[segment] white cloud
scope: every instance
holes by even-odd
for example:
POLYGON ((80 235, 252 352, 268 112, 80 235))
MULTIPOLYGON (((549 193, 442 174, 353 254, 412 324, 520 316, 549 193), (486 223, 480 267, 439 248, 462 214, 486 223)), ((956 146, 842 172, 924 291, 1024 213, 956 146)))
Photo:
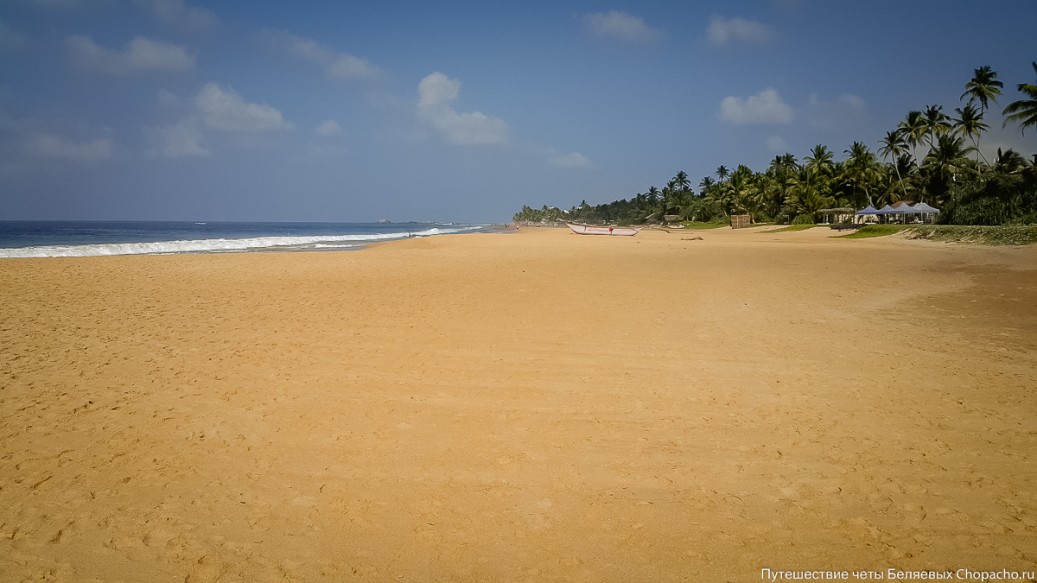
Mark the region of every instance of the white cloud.
POLYGON ((806 110, 806 123, 811 129, 820 130, 849 127, 863 120, 867 110, 864 100, 857 96, 849 94, 841 95, 833 101, 825 101, 816 94, 812 94, 809 99, 806 110))
POLYGON ((769 151, 785 153, 789 151, 789 145, 785 139, 778 135, 774 135, 767 138, 766 145, 769 151))
POLYGON ((346 53, 336 52, 308 38, 298 37, 286 32, 273 32, 267 31, 261 35, 275 45, 292 55, 312 62, 322 66, 329 77, 340 79, 360 79, 376 77, 381 73, 379 68, 371 64, 366 60, 346 53))
POLYGON ((25 150, 33 155, 50 158, 80 162, 97 162, 112 157, 113 145, 112 140, 108 138, 101 138, 83 142, 76 142, 64 136, 49 133, 37 132, 28 136, 24 146, 25 150))
POLYGON ((217 17, 207 9, 189 6, 182 0, 137 0, 137 4, 150 8, 156 18, 165 24, 195 30, 205 30, 210 29, 218 25, 219 21, 217 17))
POLYGON ((158 91, 158 95, 157 97, 159 104, 165 107, 178 107, 184 102, 178 95, 166 89, 163 88, 158 91))
POLYGON ((757 94, 744 99, 733 96, 726 97, 721 101, 720 119, 735 125, 789 124, 793 120, 794 114, 792 108, 782 101, 775 89, 767 88, 757 94))
POLYGON ((343 132, 341 127, 336 120, 329 119, 323 122, 316 127, 314 131, 318 136, 327 137, 332 137, 341 135, 343 132))
POLYGON ((592 162, 589 158, 582 154, 577 152, 562 154, 557 152, 551 151, 548 156, 548 160, 551 165, 562 168, 589 168, 593 166, 592 162))
POLYGON ((585 21, 590 31, 598 36, 620 40, 626 42, 651 42, 659 39, 663 35, 660 31, 648 25, 642 18, 620 11, 611 11, 607 13, 593 13, 585 16, 585 21))
POLYGON ((197 126, 187 121, 183 121, 179 123, 167 126, 147 128, 145 130, 151 145, 147 153, 152 157, 171 158, 198 157, 211 157, 211 152, 202 145, 202 132, 197 126))
POLYGON ((292 129, 293 125, 285 121, 281 112, 270 105, 247 102, 242 96, 230 89, 224 89, 215 83, 211 82, 205 85, 196 97, 194 103, 205 125, 210 128, 238 132, 260 132, 292 129))
POLYGON ((369 78, 377 75, 378 69, 364 59, 343 53, 344 54, 336 54, 332 60, 327 66, 327 74, 333 78, 344 79, 369 78))
POLYGON ((502 119, 477 112, 457 112, 450 104, 458 98, 461 85, 458 80, 449 78, 443 73, 435 72, 422 79, 418 87, 419 96, 418 112, 421 119, 439 131, 448 142, 456 144, 494 144, 504 142, 507 136, 508 126, 502 119))
POLYGON ((774 37, 774 30, 769 26, 760 22, 736 17, 728 19, 714 14, 710 19, 710 23, 706 33, 711 44, 722 46, 734 41, 757 43, 767 42, 774 37))
POLYGON ((255 134, 293 129, 293 125, 285 120, 281 112, 273 106, 248 101, 235 91, 211 82, 204 85, 192 99, 185 99, 165 89, 160 89, 157 97, 159 104, 171 111, 182 109, 185 115, 177 122, 165 125, 145 127, 143 131, 149 146, 145 151, 145 155, 156 158, 168 158, 215 157, 206 142, 211 143, 212 132, 230 132, 240 134, 255 134))
POLYGON ((76 35, 67 38, 66 44, 76 62, 83 70, 94 71, 112 75, 123 75, 140 72, 155 71, 182 72, 192 70, 195 64, 195 56, 188 54, 184 47, 140 37, 136 37, 128 43, 123 51, 109 50, 98 45, 89 37, 76 35))

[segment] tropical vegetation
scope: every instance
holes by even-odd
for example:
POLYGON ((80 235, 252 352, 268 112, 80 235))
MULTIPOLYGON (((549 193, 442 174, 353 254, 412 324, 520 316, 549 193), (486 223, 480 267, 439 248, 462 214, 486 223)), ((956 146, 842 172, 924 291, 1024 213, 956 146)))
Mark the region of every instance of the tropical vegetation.
MULTIPOLYGON (((775 156, 765 170, 756 171, 743 164, 718 166, 714 174, 700 179, 696 193, 686 172, 678 171, 661 190, 654 186, 629 198, 592 206, 585 201, 569 209, 525 207, 513 216, 515 221, 574 221, 632 224, 661 219, 725 223, 731 214, 749 214, 755 222, 813 224, 823 209, 879 207, 900 201, 923 202, 942 209, 938 220, 943 223, 969 225, 1037 224, 1037 153, 1028 158, 1015 151, 999 149, 990 161, 980 150, 983 136, 990 128, 987 118, 990 108, 1003 94, 1003 83, 991 66, 976 68, 951 116, 938 104, 911 111, 878 142, 876 152, 859 140, 844 150, 841 161, 827 145, 817 144, 800 160, 791 153, 775 156)), ((1003 126, 1017 125, 1022 133, 1037 126, 1037 84, 1023 83, 1016 86, 1022 97, 1003 108, 1003 126)), ((1037 61, 1031 65, 1037 75, 1037 61)))

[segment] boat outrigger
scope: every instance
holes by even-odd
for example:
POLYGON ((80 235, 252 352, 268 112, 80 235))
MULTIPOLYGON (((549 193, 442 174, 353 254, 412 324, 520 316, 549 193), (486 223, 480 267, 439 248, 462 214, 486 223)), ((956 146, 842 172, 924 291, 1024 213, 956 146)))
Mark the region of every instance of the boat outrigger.
POLYGON ((574 223, 566 223, 569 228, 575 233, 583 235, 600 235, 623 236, 633 236, 637 234, 640 229, 629 227, 602 226, 578 224, 574 223))

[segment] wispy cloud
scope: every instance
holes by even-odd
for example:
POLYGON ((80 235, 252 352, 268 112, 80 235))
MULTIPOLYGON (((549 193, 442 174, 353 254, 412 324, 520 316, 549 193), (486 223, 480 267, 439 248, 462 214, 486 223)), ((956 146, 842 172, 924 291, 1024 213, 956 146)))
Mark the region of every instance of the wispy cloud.
POLYGON ((549 150, 547 155, 548 162, 555 167, 572 169, 581 168, 589 168, 593 166, 592 161, 586 156, 578 152, 562 153, 553 150, 549 150))
POLYGON ((605 13, 594 13, 586 15, 584 19, 588 30, 593 34, 600 37, 607 38, 633 43, 644 43, 656 41, 663 36, 661 31, 650 26, 641 18, 622 11, 612 11, 605 13))
POLYGON ((327 75, 332 78, 343 79, 363 79, 376 77, 381 74, 381 69, 364 59, 347 53, 334 51, 326 46, 311 39, 296 36, 284 31, 264 31, 261 36, 278 48, 294 56, 314 63, 323 67, 327 75))
POLYGON ((728 96, 722 100, 720 108, 720 118, 725 121, 734 125, 755 125, 786 124, 791 123, 794 117, 793 109, 783 101, 775 89, 767 88, 757 94, 744 99, 736 96, 728 96))
POLYGON ((66 38, 66 44, 75 62, 82 70, 118 76, 152 71, 183 72, 192 70, 195 65, 195 56, 188 53, 184 47, 138 36, 129 42, 122 51, 107 49, 96 44, 90 37, 77 35, 66 38))
POLYGON ((459 97, 461 82, 440 72, 435 72, 422 79, 418 86, 418 112, 421 119, 434 128, 450 143, 468 145, 503 143, 507 138, 508 126, 502 119, 476 111, 470 112, 457 112, 451 104, 459 97))
POLYGON ((203 87, 194 100, 194 104, 206 127, 227 131, 252 133, 287 130, 292 129, 293 125, 285 120, 281 112, 273 106, 249 102, 232 89, 225 88, 211 81, 203 87))
POLYGON ((809 98, 806 109, 805 120, 810 129, 820 130, 847 127, 861 121, 866 114, 867 108, 864 100, 856 95, 844 94, 831 101, 824 100, 816 94, 812 94, 809 98))
POLYGON ((738 17, 726 18, 716 15, 712 15, 707 32, 707 36, 711 44, 718 46, 723 46, 732 42, 763 43, 771 40, 775 35, 773 28, 763 23, 738 17))
MULTIPOLYGON (((211 158, 215 155, 207 144, 212 141, 212 132, 220 132, 243 135, 252 135, 291 130, 295 126, 286 120, 280 110, 270 105, 248 101, 234 90, 210 81, 202 87, 193 98, 183 98, 165 89, 158 91, 158 103, 168 110, 183 109, 181 120, 171 124, 145 127, 143 131, 149 146, 145 152, 149 157, 164 158, 211 158)), ((317 131, 330 131, 326 121, 317 131)))
POLYGON ((166 126, 145 128, 145 133, 150 144, 147 154, 152 157, 167 158, 212 157, 211 152, 202 145, 202 132, 196 125, 188 121, 182 121, 178 123, 166 126))
POLYGON ((113 151, 113 141, 109 138, 101 138, 85 141, 76 141, 65 136, 57 134, 41 132, 37 132, 28 136, 24 144, 25 151, 32 155, 48 158, 89 163, 96 162, 111 158, 113 151))
POLYGON ((766 145, 769 151, 776 152, 787 152, 789 149, 789 145, 785 139, 779 135, 772 135, 766 139, 766 145))
POLYGON ((316 127, 314 131, 315 134, 322 137, 333 137, 342 135, 343 131, 339 123, 336 120, 330 119, 323 122, 316 127))
POLYGON ((216 27, 219 23, 219 19, 213 13, 206 9, 187 5, 183 0, 136 0, 138 5, 148 8, 159 21, 172 26, 194 30, 206 30, 216 27))

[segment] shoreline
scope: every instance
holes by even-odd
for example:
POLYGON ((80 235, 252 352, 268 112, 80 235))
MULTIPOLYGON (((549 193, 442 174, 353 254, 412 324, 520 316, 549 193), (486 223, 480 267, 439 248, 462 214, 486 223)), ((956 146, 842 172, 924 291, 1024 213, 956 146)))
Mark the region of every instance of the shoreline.
POLYGON ((408 580, 759 580, 761 569, 1032 569, 1037 510, 1035 421, 1037 374, 1037 249, 980 247, 902 240, 829 241, 826 233, 746 230, 643 232, 636 237, 585 237, 558 230, 523 229, 512 237, 435 236, 371 245, 361 253, 249 253, 0 261, 0 380, 0 581, 46 576, 67 580, 408 580))
POLYGON ((245 252, 351 250, 372 242, 475 232, 493 232, 497 225, 466 225, 450 223, 234 223, 230 222, 200 223, 172 222, 22 222, 0 223, 0 258, 113 256, 241 253, 245 252), (419 225, 422 230, 409 230, 419 225))

